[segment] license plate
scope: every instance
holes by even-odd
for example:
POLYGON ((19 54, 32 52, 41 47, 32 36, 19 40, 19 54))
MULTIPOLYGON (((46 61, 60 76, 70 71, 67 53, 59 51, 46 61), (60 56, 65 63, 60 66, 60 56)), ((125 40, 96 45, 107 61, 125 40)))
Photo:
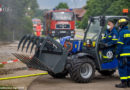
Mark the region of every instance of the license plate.
POLYGON ((66 33, 66 31, 60 31, 60 33, 66 33))

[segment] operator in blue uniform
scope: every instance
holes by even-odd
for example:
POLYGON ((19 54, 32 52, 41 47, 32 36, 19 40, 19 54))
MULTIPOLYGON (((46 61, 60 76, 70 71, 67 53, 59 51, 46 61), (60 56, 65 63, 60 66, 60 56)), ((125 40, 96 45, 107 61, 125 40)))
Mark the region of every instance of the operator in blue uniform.
POLYGON ((116 22, 113 20, 109 20, 107 24, 107 31, 106 29, 104 37, 102 37, 102 41, 105 45, 106 47, 102 52, 102 54, 103 62, 107 62, 106 63, 111 61, 115 58, 114 57, 115 46, 118 40, 118 33, 114 25, 116 22))
POLYGON ((121 83, 116 85, 114 85, 118 88, 123 88, 130 87, 130 31, 129 31, 127 26, 128 22, 126 19, 121 19, 118 21, 119 29, 120 27, 119 35, 119 39, 117 43, 118 44, 117 46, 117 50, 116 52, 118 60, 118 66, 119 72, 121 83))

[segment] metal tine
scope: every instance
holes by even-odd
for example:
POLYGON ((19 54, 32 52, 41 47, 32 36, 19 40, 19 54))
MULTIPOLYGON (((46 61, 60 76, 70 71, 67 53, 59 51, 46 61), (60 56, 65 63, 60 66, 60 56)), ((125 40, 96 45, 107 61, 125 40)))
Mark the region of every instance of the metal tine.
POLYGON ((24 47, 26 43, 30 38, 32 36, 28 35, 27 35, 22 47, 22 52, 24 48, 24 47))
POLYGON ((40 61, 35 57, 33 57, 35 65, 36 63, 38 68, 39 68, 43 67, 41 63, 42 62, 38 62, 40 61))
POLYGON ((14 53, 16 54, 12 54, 21 61, 22 61, 23 63, 22 58, 19 54, 14 53))
POLYGON ((32 60, 30 57, 27 64, 34 68, 37 68, 34 66, 38 66, 36 61, 33 56, 32 60))
POLYGON ((12 53, 18 60, 19 58, 19 56, 18 58, 16 53, 12 53))
POLYGON ((37 40, 41 37, 35 37, 33 43, 31 47, 31 50, 30 52, 31 54, 34 46, 37 42, 37 40))
POLYGON ((29 56, 21 55, 19 56, 23 57, 22 60, 22 62, 28 64, 29 62, 29 56))
POLYGON ((28 61, 29 63, 31 59, 30 58, 28 55, 18 54, 14 54, 12 55, 16 56, 21 59, 23 60, 27 60, 28 58, 28 61), (25 59, 26 57, 27 59, 25 59), (21 58, 21 57, 22 57, 23 58, 21 58))
POLYGON ((24 56, 23 58, 20 54, 16 54, 16 55, 18 58, 19 60, 20 58, 20 61, 24 62, 23 61, 24 56))
POLYGON ((40 63, 38 63, 36 58, 34 57, 33 56, 33 61, 31 63, 33 67, 33 68, 38 69, 40 69, 40 63))
POLYGON ((15 56, 19 59, 21 59, 19 60, 26 64, 31 66, 32 67, 36 69, 42 69, 42 67, 46 67, 47 69, 52 70, 48 68, 50 67, 48 67, 42 63, 41 62, 38 58, 34 57, 32 57, 32 59, 28 57, 30 56, 26 55, 25 55, 13 53, 14 57, 15 56), (27 58, 27 59, 26 60, 26 58, 27 58))
POLYGON ((18 45, 18 49, 17 49, 18 51, 23 41, 27 36, 28 35, 24 35, 20 41, 18 45))
POLYGON ((29 60, 29 64, 36 64, 32 66, 34 66, 40 63, 37 63, 37 61, 33 55, 32 59, 29 60))
POLYGON ((32 68, 33 66, 31 61, 33 60, 28 56, 26 55, 21 55, 25 58, 28 58, 26 59, 21 60, 24 62, 22 63, 24 63, 31 66, 32 68))
POLYGON ((40 65, 38 66, 45 67, 50 70, 52 70, 48 67, 46 66, 48 65, 46 65, 39 60, 38 58, 34 57, 35 61, 38 61, 36 62, 40 65))
POLYGON ((17 55, 19 54, 13 53, 13 55, 21 61, 21 58, 17 55))
POLYGON ((37 49, 39 47, 41 42, 43 42, 44 38, 43 37, 39 37, 39 41, 37 43, 37 49))
POLYGON ((33 58, 29 58, 29 64, 32 64, 33 62, 33 58))
POLYGON ((29 64, 31 60, 32 62, 32 58, 28 57, 30 56, 25 55, 26 58, 28 58, 28 62, 29 64))
POLYGON ((24 62, 28 64, 30 59, 29 60, 29 56, 24 55, 20 55, 23 57, 24 62))
MULTIPOLYGON (((39 65, 39 64, 36 59, 37 58, 33 57, 33 62, 32 60, 31 64, 35 64, 35 66, 40 66, 39 65)), ((37 67, 35 67, 35 68, 36 68, 37 67)))
POLYGON ((27 47, 26 52, 27 52, 31 43, 35 37, 36 36, 31 36, 28 44, 27 43, 27 47))
POLYGON ((48 39, 48 37, 45 37, 44 40, 44 42, 42 42, 42 46, 40 48, 40 55, 43 48, 44 48, 46 43, 48 39))
POLYGON ((32 68, 32 64, 31 61, 33 60, 28 57, 30 56, 19 54, 13 53, 13 55, 19 59, 21 59, 19 60, 28 65, 31 65, 32 68), (28 58, 28 60, 26 59, 23 58, 28 58))
POLYGON ((28 60, 23 59, 26 57, 24 55, 20 54, 15 54, 15 56, 19 59, 21 59, 19 60, 23 62, 24 63, 28 63, 26 61, 28 60))

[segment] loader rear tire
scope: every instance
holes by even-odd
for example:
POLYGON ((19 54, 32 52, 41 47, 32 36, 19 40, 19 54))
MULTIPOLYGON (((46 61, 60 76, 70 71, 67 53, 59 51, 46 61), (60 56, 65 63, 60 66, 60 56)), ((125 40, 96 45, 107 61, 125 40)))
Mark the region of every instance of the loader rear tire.
POLYGON ((54 78, 65 78, 68 74, 68 72, 66 71, 62 71, 64 72, 58 73, 56 74, 52 72, 48 72, 48 74, 52 76, 54 78))
POLYGON ((71 67, 69 71, 72 81, 73 79, 75 82, 82 83, 88 83, 89 82, 94 78, 95 74, 95 63, 93 62, 94 61, 89 58, 84 58, 82 59, 77 59, 73 61, 71 67))
POLYGON ((97 71, 103 76, 112 76, 115 72, 117 70, 110 70, 112 71, 106 70, 102 71, 97 71))

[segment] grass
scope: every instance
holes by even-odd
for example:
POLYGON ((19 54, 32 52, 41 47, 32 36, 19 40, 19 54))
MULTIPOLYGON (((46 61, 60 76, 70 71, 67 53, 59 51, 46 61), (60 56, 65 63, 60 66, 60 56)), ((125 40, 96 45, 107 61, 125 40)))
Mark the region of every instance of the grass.
MULTIPOLYGON (((4 66, 4 64, 0 64, 0 68, 3 68, 4 66)), ((0 75, 3 74, 3 70, 0 70, 0 75)), ((0 90, 1 90, 1 89, 0 88, 0 90)))
POLYGON ((0 68, 3 68, 4 66, 4 64, 0 64, 0 68))
POLYGON ((6 86, 0 85, 0 90, 19 90, 16 88, 13 87, 15 86, 6 86))

